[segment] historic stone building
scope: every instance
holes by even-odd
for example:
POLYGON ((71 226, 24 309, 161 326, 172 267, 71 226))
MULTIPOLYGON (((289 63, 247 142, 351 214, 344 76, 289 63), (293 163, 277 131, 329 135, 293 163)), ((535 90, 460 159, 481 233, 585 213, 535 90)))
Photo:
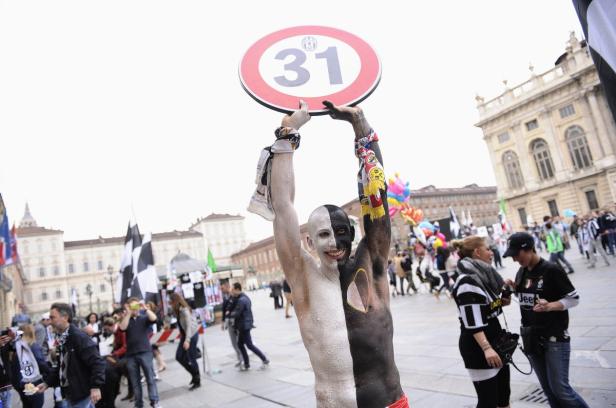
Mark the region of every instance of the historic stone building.
POLYGON ((246 247, 248 243, 245 230, 244 217, 240 215, 218 214, 214 213, 199 219, 188 229, 200 232, 205 238, 217 262, 224 265, 228 265, 231 261, 231 255, 236 252, 246 247))
MULTIPOLYGON (((52 302, 70 302, 71 292, 75 289, 79 304, 79 312, 84 314, 91 310, 97 311, 108 310, 113 300, 117 282, 117 274, 120 267, 125 237, 96 238, 88 240, 64 241, 63 231, 38 226, 27 205, 25 214, 17 230, 18 246, 24 279, 23 296, 27 314, 37 315, 47 310, 52 302)), ((222 244, 217 247, 223 255, 234 247, 222 246, 246 242, 242 217, 214 214, 199 221, 188 230, 152 234, 152 246, 156 267, 160 274, 165 274, 170 260, 180 252, 187 254, 196 259, 206 261, 210 240, 198 229, 205 230, 209 224, 203 220, 212 219, 223 220, 222 227, 207 231, 209 235, 214 241, 222 244)), ((211 248, 218 265, 224 265, 225 258, 216 257, 216 250, 211 248)))
POLYGON ((506 201, 508 219, 516 229, 536 221, 541 221, 544 215, 563 215, 565 208, 582 214, 616 202, 616 126, 611 115, 594 65, 584 41, 579 41, 572 32, 565 53, 558 58, 554 67, 537 75, 531 65, 531 79, 512 88, 507 87, 501 95, 486 102, 482 97, 476 97, 480 120, 476 125, 482 129, 489 150, 498 187, 498 196, 506 201))

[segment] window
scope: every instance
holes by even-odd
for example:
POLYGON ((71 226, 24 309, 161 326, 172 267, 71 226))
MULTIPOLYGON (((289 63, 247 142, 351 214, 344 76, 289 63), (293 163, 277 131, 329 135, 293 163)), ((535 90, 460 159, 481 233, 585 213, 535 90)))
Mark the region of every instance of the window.
POLYGON ((103 282, 103 284, 100 284, 100 292, 102 293, 106 291, 106 286, 103 282))
POLYGON ((60 273, 59 265, 58 267, 56 264, 53 268, 53 272, 54 276, 58 276, 60 273))
POLYGON ((103 269, 103 262, 102 260, 98 260, 97 263, 97 269, 100 271, 104 270, 103 269))
POLYGON ((503 143, 509 140, 510 140, 510 136, 508 132, 504 132, 502 133, 501 133, 497 136, 499 143, 503 143))
POLYGON ((88 272, 89 270, 89 265, 87 261, 84 261, 83 264, 83 270, 84 272, 88 272))
POLYGON ((537 128, 538 128, 538 123, 536 119, 534 119, 530 121, 525 123, 525 124, 527 131, 531 131, 537 128))
POLYGON ((547 202, 551 216, 554 217, 559 216, 559 213, 557 205, 555 200, 548 200, 547 202))
POLYGON ((537 139, 532 142, 531 146, 531 150, 534 158, 538 173, 541 179, 546 180, 554 177, 554 169, 552 161, 551 156, 547 143, 542 139, 537 139))
POLYGON ((45 277, 45 268, 43 267, 39 267, 39 277, 45 277))
POLYGON ((563 118, 570 116, 575 114, 575 110, 572 104, 569 104, 559 109, 560 117, 563 118))
POLYGON ((520 219, 522 225, 526 225, 528 224, 527 219, 527 214, 525 208, 517 208, 520 219))
POLYGON ((572 162, 575 168, 578 170, 592 166, 592 158, 583 129, 578 126, 570 126, 565 133, 565 137, 572 162))
POLYGON ((74 273, 74 264, 70 263, 68 265, 68 272, 70 273, 74 273))
POLYGON ((55 298, 58 299, 60 299, 62 297, 62 293, 61 290, 57 289, 59 290, 56 290, 55 294, 55 298))
POLYGON ((599 208, 598 202, 595 191, 594 190, 590 190, 585 192, 586 199, 590 210, 595 210, 599 208))
POLYGON ((516 189, 521 188, 524 184, 519 162, 518 158, 515 152, 511 151, 506 151, 503 155, 502 161, 504 166, 507 179, 510 189, 516 189))
POLYGON ((46 301, 48 300, 48 296, 47 292, 42 292, 41 295, 41 299, 42 301, 46 301))

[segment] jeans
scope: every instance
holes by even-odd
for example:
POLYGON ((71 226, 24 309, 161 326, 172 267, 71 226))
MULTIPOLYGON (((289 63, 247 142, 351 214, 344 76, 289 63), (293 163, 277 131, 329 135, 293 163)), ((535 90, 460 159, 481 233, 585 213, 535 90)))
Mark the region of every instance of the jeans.
POLYGON ((234 327, 230 325, 227 328, 227 329, 229 333, 230 340, 233 348, 236 353, 236 355, 238 362, 242 362, 242 357, 241 352, 238 346, 238 334, 234 327))
POLYGON ((250 364, 248 354, 246 348, 250 349, 254 353, 264 362, 268 361, 266 357, 253 343, 251 338, 250 329, 246 330, 240 330, 238 337, 238 347, 239 347, 243 357, 245 367, 250 367, 250 364))
POLYGON ((10 408, 12 407, 11 402, 12 404, 12 390, 9 386, 9 389, 5 391, 0 392, 0 399, 2 403, 3 408, 10 408))
POLYGON ((569 383, 569 377, 570 343, 566 342, 556 342, 546 341, 544 355, 529 355, 530 362, 537 376, 543 390, 547 397, 552 408, 589 408, 586 403, 573 389, 569 383))
POLYGON ((199 337, 198 333, 195 333, 190 340, 190 345, 188 350, 184 350, 183 345, 186 338, 182 337, 178 345, 175 358, 188 372, 192 375, 193 379, 200 377, 200 373, 198 365, 196 358, 197 354, 197 342, 199 337))
POLYGON ((600 237, 597 238, 589 242, 589 257, 590 263, 593 267, 596 262, 595 250, 601 255, 606 265, 610 264, 605 250, 602 245, 600 237))
POLYGON ((562 252, 558 252, 550 253, 550 262, 564 264, 568 270, 568 272, 573 272, 573 269, 570 263, 565 259, 564 255, 564 251, 560 251, 562 252))
POLYGON ((127 366, 130 378, 132 383, 135 400, 135 408, 143 408, 142 391, 140 373, 140 366, 144 373, 148 389, 148 396, 152 406, 153 404, 159 401, 158 392, 153 367, 153 354, 151 351, 147 351, 127 356, 127 366))
POLYGON ((88 397, 80 401, 75 402, 71 402, 69 400, 67 403, 68 408, 94 408, 94 406, 91 401, 90 397, 88 397))
POLYGON ((607 235, 608 237, 608 248, 611 255, 615 255, 616 253, 616 229, 612 229, 610 230, 609 230, 607 235))

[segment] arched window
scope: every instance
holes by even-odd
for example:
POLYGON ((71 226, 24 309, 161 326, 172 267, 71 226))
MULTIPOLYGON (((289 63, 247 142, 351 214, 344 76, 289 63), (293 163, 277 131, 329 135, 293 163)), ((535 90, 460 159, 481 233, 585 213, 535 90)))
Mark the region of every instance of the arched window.
POLYGON ((548 145, 545 140, 541 139, 535 139, 531 144, 531 151, 534 158, 537 169, 539 175, 542 180, 546 180, 554 177, 554 168, 549 149, 548 145))
POLYGON ((565 135, 566 141, 573 165, 577 169, 583 169, 592 166, 592 157, 583 129, 578 126, 571 126, 566 130, 565 135))
POLYGON ((518 157, 516 153, 510 150, 508 150, 503 154, 502 159, 503 164, 508 183, 511 189, 517 189, 523 187, 523 179, 519 163, 518 157))

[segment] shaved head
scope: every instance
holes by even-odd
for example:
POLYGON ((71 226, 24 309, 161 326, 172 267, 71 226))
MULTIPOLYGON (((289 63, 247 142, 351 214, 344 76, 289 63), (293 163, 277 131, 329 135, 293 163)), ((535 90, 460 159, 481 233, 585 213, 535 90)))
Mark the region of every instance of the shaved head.
POLYGON ((313 211, 309 218, 308 223, 309 234, 311 241, 311 245, 315 248, 322 263, 332 265, 335 263, 345 263, 351 254, 351 250, 355 232, 346 213, 339 207, 332 205, 325 205, 319 207, 313 211))

